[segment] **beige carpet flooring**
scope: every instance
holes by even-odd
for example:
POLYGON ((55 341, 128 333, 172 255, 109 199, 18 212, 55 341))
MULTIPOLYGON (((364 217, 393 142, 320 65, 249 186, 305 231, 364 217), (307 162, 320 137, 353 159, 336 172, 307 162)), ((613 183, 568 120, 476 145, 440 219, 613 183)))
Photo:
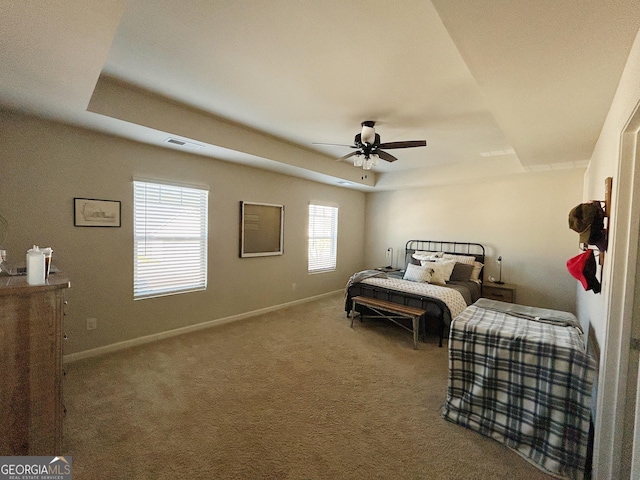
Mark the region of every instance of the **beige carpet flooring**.
POLYGON ((501 444, 442 419, 441 410, 447 391, 447 348, 438 348, 435 334, 413 351, 411 334, 386 321, 357 322, 352 330, 344 313, 341 294, 275 312, 95 358, 69 363, 64 388, 65 406, 64 451, 73 458, 73 480, 122 479, 482 479, 551 479, 501 444))

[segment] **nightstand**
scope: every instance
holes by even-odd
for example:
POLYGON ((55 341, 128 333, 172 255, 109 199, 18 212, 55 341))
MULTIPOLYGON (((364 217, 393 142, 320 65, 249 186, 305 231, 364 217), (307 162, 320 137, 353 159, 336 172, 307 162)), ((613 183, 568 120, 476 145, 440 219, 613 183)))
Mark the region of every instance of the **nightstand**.
POLYGON ((400 270, 399 268, 389 267, 378 267, 374 269, 376 270, 388 273, 393 272, 399 272, 400 270))
POLYGON ((482 292, 482 297, 505 302, 511 303, 515 303, 516 291, 516 286, 512 284, 502 283, 504 284, 499 284, 491 282, 483 283, 482 292))
POLYGON ((398 278, 402 279, 404 274, 404 271, 398 268, 390 267, 378 267, 374 269, 376 270, 387 273, 388 277, 394 278, 398 278))

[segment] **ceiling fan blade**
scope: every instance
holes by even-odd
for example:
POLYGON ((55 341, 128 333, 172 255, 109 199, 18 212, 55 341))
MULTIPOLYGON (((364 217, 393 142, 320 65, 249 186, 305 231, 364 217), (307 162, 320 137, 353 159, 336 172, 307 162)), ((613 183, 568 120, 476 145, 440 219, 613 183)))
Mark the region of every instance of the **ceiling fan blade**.
POLYGON ((341 161, 351 157, 355 155, 361 154, 363 152, 359 151, 354 151, 356 152, 352 152, 344 156, 337 159, 335 160, 337 161, 341 161))
POLYGON ((390 154, 381 150, 377 150, 376 152, 380 158, 386 161, 391 162, 398 160, 397 158, 390 154))
POLYGON ((383 143, 378 146, 378 148, 392 149, 403 148, 422 147, 426 146, 426 140, 415 140, 413 141, 405 141, 393 142, 383 143))
POLYGON ((357 146, 353 145, 340 144, 326 143, 313 142, 312 145, 319 145, 334 146, 345 147, 354 148, 358 148, 357 146))

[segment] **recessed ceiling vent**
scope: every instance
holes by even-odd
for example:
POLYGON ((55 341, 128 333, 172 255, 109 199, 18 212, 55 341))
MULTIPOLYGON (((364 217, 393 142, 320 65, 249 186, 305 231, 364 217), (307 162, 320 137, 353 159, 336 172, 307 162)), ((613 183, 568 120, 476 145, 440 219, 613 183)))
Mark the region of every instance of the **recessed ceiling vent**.
POLYGON ((170 137, 165 140, 165 143, 167 143, 185 148, 190 149, 200 150, 204 148, 204 145, 202 145, 192 142, 171 137, 170 137))
POLYGON ((515 150, 512 148, 507 148, 503 150, 498 150, 485 152, 481 152, 479 156, 486 157, 490 157, 508 155, 515 154, 515 150))

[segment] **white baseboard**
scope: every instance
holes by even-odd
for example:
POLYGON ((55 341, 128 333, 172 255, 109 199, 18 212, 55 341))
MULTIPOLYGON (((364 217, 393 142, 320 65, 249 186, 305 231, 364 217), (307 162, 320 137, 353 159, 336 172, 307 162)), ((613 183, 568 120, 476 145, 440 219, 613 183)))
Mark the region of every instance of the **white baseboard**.
POLYGON ((201 323, 141 337, 96 348, 66 355, 62 358, 64 363, 69 363, 137 346, 184 334, 209 328, 237 321, 289 307, 300 304, 306 303, 330 296, 343 291, 343 289, 331 292, 265 308, 201 323))

